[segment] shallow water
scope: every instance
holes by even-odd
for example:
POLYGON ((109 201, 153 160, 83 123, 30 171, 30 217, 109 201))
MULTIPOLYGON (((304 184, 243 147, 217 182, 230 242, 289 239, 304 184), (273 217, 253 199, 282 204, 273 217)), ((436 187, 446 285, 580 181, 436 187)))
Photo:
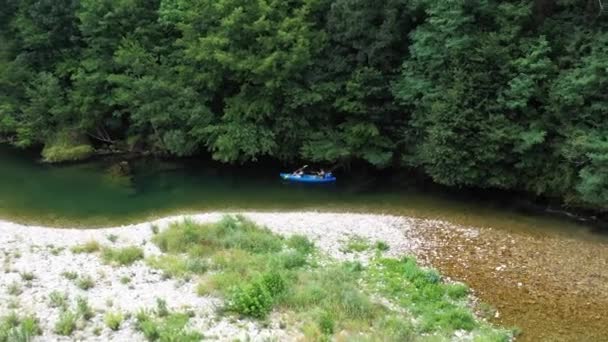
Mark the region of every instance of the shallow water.
POLYGON ((536 214, 524 214, 497 200, 481 200, 434 190, 415 188, 401 189, 383 180, 349 180, 341 176, 337 184, 328 186, 303 185, 286 183, 278 179, 279 167, 228 167, 205 161, 168 161, 152 160, 131 162, 132 177, 112 176, 107 161, 58 166, 46 165, 35 162, 38 157, 0 145, 0 217, 16 221, 59 226, 108 226, 176 213, 215 210, 296 210, 307 209, 387 213, 445 220, 453 223, 482 228, 479 239, 466 239, 448 234, 438 235, 441 231, 429 231, 429 238, 444 242, 427 258, 445 274, 469 282, 482 299, 499 308, 503 315, 497 320, 505 324, 518 326, 524 330, 522 340, 571 340, 577 338, 597 340, 608 336, 608 318, 597 310, 608 303, 608 289, 598 285, 597 279, 608 279, 608 238, 593 232, 591 228, 568 221, 536 214), (497 275, 495 267, 509 259, 509 270, 497 275), (586 304, 594 299, 601 305, 586 304), (449 258, 460 253, 462 258, 449 258), (519 281, 527 285, 518 287, 519 281))

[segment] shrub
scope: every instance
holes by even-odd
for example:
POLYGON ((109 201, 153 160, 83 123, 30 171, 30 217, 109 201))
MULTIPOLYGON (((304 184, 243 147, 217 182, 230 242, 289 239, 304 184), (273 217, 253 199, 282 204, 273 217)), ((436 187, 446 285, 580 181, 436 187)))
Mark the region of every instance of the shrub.
POLYGON ((203 274, 208 270, 209 266, 207 262, 203 259, 198 257, 186 257, 179 255, 173 255, 169 254, 147 259, 147 262, 149 266, 162 270, 167 275, 171 277, 183 277, 190 273, 199 274, 203 274))
POLYGON ((163 342, 177 341, 182 342, 191 342, 200 341, 203 337, 202 335, 196 332, 189 331, 185 328, 190 318, 188 315, 179 313, 172 313, 162 318, 154 318, 148 313, 144 311, 140 311, 136 316, 136 329, 142 333, 148 341, 155 341, 159 340, 163 342))
POLYGON ((269 230, 259 227, 250 221, 240 217, 225 216, 219 223, 202 225, 189 220, 184 220, 183 222, 172 224, 169 228, 153 237, 153 241, 163 252, 178 253, 182 253, 197 248, 200 254, 220 248, 237 248, 259 254, 280 251, 283 246, 283 239, 273 234, 269 230), (202 245, 205 250, 200 250, 202 245))
POLYGON ((14 313, 0 318, 0 341, 5 342, 27 342, 32 341, 34 337, 41 334, 41 328, 40 330, 38 319, 32 315, 31 316, 19 317, 14 313))
POLYGON ((307 260, 306 255, 301 252, 297 251, 287 251, 289 252, 284 252, 278 255, 279 267, 287 269, 293 269, 302 267, 307 264, 307 260))
POLYGON ((93 146, 88 145, 59 145, 51 144, 53 145, 46 144, 42 152, 43 161, 50 163, 55 163, 69 161, 76 161, 86 159, 90 157, 94 152, 93 146))
POLYGON ((448 330, 446 331, 463 330, 470 331, 475 328, 477 324, 472 314, 464 308, 456 307, 449 308, 445 308, 442 310, 430 310, 423 313, 421 327, 422 331, 448 330))
POLYGON ((318 321, 319 330, 324 334, 330 335, 333 334, 335 327, 335 321, 333 316, 326 311, 323 311, 319 316, 317 321, 318 321))
POLYGON ((124 317, 121 313, 115 313, 109 312, 105 314, 104 319, 105 324, 111 329, 111 330, 116 331, 119 329, 124 317))
POLYGON ((447 293, 450 298, 455 299, 460 299, 468 295, 469 291, 469 287, 464 284, 453 284, 447 286, 447 293))
POLYGON ((75 272, 69 271, 65 271, 60 274, 65 278, 69 280, 76 280, 74 279, 78 278, 78 274, 75 272))
POLYGON ((394 316, 385 316, 378 321, 376 330, 381 332, 384 337, 386 341, 416 341, 415 329, 412 323, 406 318, 394 316))
POLYGON ((292 235, 287 241, 287 245, 292 248, 301 253, 307 255, 312 253, 315 249, 314 243, 309 240, 306 236, 300 235, 292 235))
POLYGON ((90 320, 94 315, 94 314, 86 299, 82 297, 78 297, 76 301, 77 303, 77 313, 79 317, 86 321, 90 320))
POLYGON ((131 282, 133 280, 128 276, 124 276, 120 278, 120 283, 123 284, 127 284, 131 282))
POLYGON ((105 237, 112 243, 114 243, 118 240, 118 236, 114 234, 109 234, 105 237))
POLYGON ((258 318, 264 318, 272 309, 273 300, 269 291, 263 283, 259 281, 255 281, 244 285, 234 288, 230 296, 228 308, 233 311, 243 315, 258 318))
POLYGON ((69 310, 66 310, 61 313, 58 321, 56 322, 54 330, 57 334, 65 336, 70 336, 76 328, 76 324, 77 316, 69 310))
POLYGON ((87 275, 86 276, 80 277, 76 282, 76 286, 81 289, 85 291, 89 290, 95 286, 95 282, 92 277, 91 277, 87 275))
POLYGON ((35 275, 31 272, 21 272, 20 275, 22 280, 25 281, 32 281, 35 277, 35 275))
POLYGON ((389 245, 387 244, 383 241, 377 241, 375 245, 375 249, 382 252, 387 251, 390 249, 389 245))
POLYGON ((262 286, 266 288, 269 292, 269 293, 273 298, 285 292, 287 287, 286 282, 283 276, 279 273, 275 271, 270 272, 265 274, 261 277, 262 286))
POLYGON ((164 317, 168 316, 170 312, 169 311, 167 306, 167 302, 164 299, 158 298, 156 300, 157 307, 156 314, 160 317, 164 317))
POLYGON ((93 253, 98 251, 102 248, 98 241, 92 240, 80 245, 74 246, 70 249, 72 252, 77 254, 82 253, 93 253))
POLYGON ((144 258, 144 254, 142 249, 133 245, 128 247, 120 248, 106 248, 103 250, 102 257, 105 263, 110 263, 115 264, 123 266, 130 265, 136 261, 140 260, 144 258))
POLYGON ((18 296, 23 292, 21 286, 18 282, 14 281, 12 283, 8 285, 7 289, 7 293, 10 295, 14 296, 18 296))
POLYGON ((346 242, 345 246, 343 247, 342 251, 346 253, 361 252, 368 250, 370 246, 369 247, 369 242, 363 238, 359 236, 351 236, 346 242))
POLYGON ((67 308, 68 297, 67 293, 62 293, 58 291, 54 291, 49 294, 50 306, 56 308, 63 308, 63 309, 67 308))

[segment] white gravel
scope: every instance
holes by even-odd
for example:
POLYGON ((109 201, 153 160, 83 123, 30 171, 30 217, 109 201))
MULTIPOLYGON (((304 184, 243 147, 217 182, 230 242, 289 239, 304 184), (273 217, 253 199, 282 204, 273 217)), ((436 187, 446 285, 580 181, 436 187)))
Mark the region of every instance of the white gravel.
MULTIPOLYGON (((0 220, 0 315, 12 312, 11 305, 19 305, 18 311, 24 313, 35 313, 40 320, 44 333, 37 341, 61 341, 76 340, 99 341, 142 341, 144 337, 133 328, 134 319, 127 320, 120 330, 113 332, 104 325, 102 311, 117 311, 135 313, 142 308, 155 308, 157 298, 165 299, 170 309, 194 311, 195 316, 191 321, 192 327, 207 337, 223 341, 243 340, 262 341, 272 339, 284 341, 297 339, 299 332, 293 328, 281 328, 282 318, 275 314, 269 319, 269 324, 262 326, 256 322, 221 316, 215 313, 222 303, 218 298, 196 296, 195 283, 163 278, 160 272, 149 267, 141 260, 127 267, 113 267, 102 263, 97 254, 73 254, 69 248, 94 239, 104 245, 121 246, 140 245, 147 256, 161 253, 156 246, 148 241, 153 234, 150 226, 155 225, 164 230, 170 223, 183 220, 186 216, 174 216, 146 223, 99 229, 63 229, 28 226, 0 220), (73 307, 76 296, 86 297, 91 305, 98 312, 91 322, 68 338, 59 336, 52 332, 60 311, 49 306, 49 294, 54 291, 68 292, 73 307), (96 282, 95 286, 87 291, 81 290, 70 280, 61 275, 65 270, 91 276, 96 282), (8 294, 8 288, 14 281, 22 285, 22 293, 17 297, 8 294), (35 277, 27 287, 19 272, 31 272, 35 277), (120 279, 127 276, 133 280, 128 284, 121 284, 120 279), (92 331, 97 327, 102 329, 100 336, 95 336, 92 331), (107 238, 114 234, 118 239, 113 243, 107 238)), ((300 234, 308 236, 322 250, 332 257, 340 259, 355 259, 365 262, 372 252, 352 253, 343 253, 345 242, 355 235, 371 242, 382 241, 391 246, 386 255, 395 256, 414 253, 420 243, 415 236, 415 220, 396 216, 307 212, 291 213, 261 213, 251 212, 243 215, 279 234, 285 235, 300 234)), ((210 213, 187 216, 197 222, 213 222, 219 220, 226 213, 210 213)))

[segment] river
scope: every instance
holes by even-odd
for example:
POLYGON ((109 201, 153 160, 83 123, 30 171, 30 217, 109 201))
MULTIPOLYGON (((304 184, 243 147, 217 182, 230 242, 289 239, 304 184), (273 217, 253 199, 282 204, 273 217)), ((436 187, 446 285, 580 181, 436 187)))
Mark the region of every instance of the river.
POLYGON ((589 227, 566 220, 539 214, 523 213, 498 200, 483 200, 439 190, 420 187, 398 187, 385 180, 339 180, 337 184, 329 186, 301 186, 280 181, 277 167, 226 167, 210 161, 194 161, 138 160, 122 167, 130 169, 131 176, 118 175, 114 166, 103 160, 58 166, 38 163, 35 155, 0 145, 0 217, 14 221, 55 226, 92 227, 107 226, 178 213, 225 210, 314 210, 386 213, 447 221, 456 225, 475 227, 479 233, 474 236, 460 235, 449 229, 441 228, 425 231, 429 242, 428 252, 421 257, 448 276, 467 282, 481 299, 499 310, 500 315, 493 319, 500 324, 519 327, 522 331, 519 340, 529 341, 550 340, 579 341, 608 340, 608 316, 604 314, 608 303, 608 239, 589 227))

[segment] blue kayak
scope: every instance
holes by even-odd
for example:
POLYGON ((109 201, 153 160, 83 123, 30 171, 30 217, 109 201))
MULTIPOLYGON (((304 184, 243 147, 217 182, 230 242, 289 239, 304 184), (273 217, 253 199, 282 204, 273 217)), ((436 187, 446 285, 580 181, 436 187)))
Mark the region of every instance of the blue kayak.
POLYGON ((331 183, 336 181, 336 177, 329 173, 322 177, 322 176, 308 174, 296 175, 292 173, 280 173, 280 176, 282 179, 294 182, 309 183, 331 183))

